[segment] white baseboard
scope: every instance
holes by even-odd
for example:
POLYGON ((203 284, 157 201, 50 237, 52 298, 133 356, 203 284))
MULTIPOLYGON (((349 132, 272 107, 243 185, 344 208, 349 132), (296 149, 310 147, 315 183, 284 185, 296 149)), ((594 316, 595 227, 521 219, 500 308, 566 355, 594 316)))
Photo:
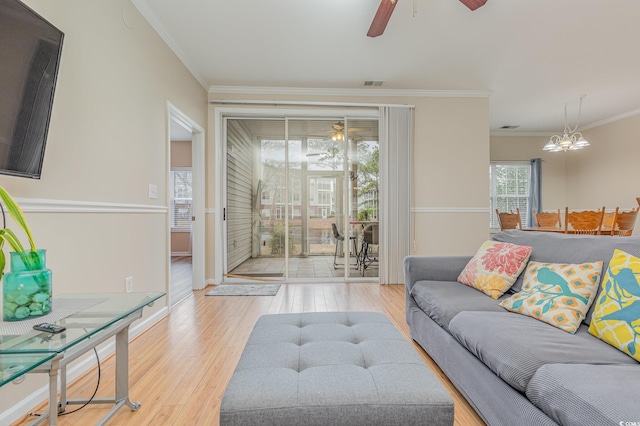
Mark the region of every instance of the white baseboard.
MULTIPOLYGON (((47 384, 25 398, 10 409, 0 413, 0 425, 6 425, 14 423, 39 404, 48 399, 49 395, 49 389, 47 384)), ((169 314, 168 307, 165 307, 154 314, 130 327, 129 336, 130 340, 142 333, 169 314)), ((67 368, 67 384, 71 383, 89 370, 95 367, 95 357, 87 357, 67 368)), ((109 342, 104 344, 98 348, 98 354, 101 361, 115 352, 115 342, 113 338, 109 342)))
POLYGON ((192 256, 192 253, 190 252, 171 252, 171 256, 188 256, 188 257, 192 256))

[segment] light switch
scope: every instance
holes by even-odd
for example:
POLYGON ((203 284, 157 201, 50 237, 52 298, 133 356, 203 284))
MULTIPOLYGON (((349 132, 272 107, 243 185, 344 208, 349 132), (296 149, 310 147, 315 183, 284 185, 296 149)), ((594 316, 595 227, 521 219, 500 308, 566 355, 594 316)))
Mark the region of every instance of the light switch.
POLYGON ((149 184, 149 198, 152 199, 156 199, 158 198, 158 194, 157 185, 155 184, 149 184))

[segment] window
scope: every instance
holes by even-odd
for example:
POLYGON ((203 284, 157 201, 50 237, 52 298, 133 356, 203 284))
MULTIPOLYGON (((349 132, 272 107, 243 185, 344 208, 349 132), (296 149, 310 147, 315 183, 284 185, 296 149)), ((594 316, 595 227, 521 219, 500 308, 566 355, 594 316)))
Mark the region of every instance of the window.
POLYGON ((529 205, 529 189, 530 165, 528 161, 522 162, 492 162, 490 165, 490 228, 500 228, 496 215, 495 210, 504 211, 515 211, 519 208, 523 225, 527 223, 528 219, 529 205))
POLYGON ((178 229, 191 229, 192 207, 192 173, 191 169, 173 169, 170 174, 171 196, 171 227, 178 229))

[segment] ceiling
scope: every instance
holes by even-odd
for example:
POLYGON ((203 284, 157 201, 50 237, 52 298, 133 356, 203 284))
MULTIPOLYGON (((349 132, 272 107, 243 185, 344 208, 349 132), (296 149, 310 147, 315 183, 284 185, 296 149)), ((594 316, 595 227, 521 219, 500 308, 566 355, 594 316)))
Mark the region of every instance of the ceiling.
POLYGON ((367 31, 379 4, 379 0, 180 0, 131 0, 207 90, 220 86, 241 86, 324 89, 356 89, 378 93, 381 89, 394 93, 438 93, 475 96, 489 94, 491 132, 499 134, 502 126, 520 126, 514 131, 531 134, 560 132, 564 126, 564 104, 568 103, 569 125, 576 125, 579 98, 584 95, 580 130, 640 112, 640 59, 637 42, 640 38, 640 0, 488 0, 486 5, 472 12, 457 0, 399 0, 384 34, 376 38, 366 37, 367 31), (384 81, 383 87, 363 88, 364 80, 384 81))

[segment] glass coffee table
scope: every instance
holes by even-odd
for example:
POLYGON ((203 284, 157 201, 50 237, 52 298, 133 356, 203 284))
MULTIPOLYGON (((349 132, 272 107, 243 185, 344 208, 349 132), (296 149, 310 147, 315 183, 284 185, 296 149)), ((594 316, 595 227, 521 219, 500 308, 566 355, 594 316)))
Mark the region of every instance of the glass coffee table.
POLYGON ((144 306, 151 306, 157 300, 163 297, 166 293, 103 293, 99 294, 72 294, 62 295, 53 299, 53 312, 49 315, 25 321, 14 322, 2 322, 0 330, 0 370, 2 380, 1 385, 14 381, 24 374, 31 373, 49 373, 49 412, 31 424, 36 425, 48 418, 50 425, 57 425, 58 412, 63 412, 68 404, 77 404, 94 403, 114 405, 98 425, 105 424, 121 407, 126 406, 135 411, 140 408, 140 402, 130 402, 128 391, 128 361, 129 325, 141 317, 144 306), (115 398, 95 398, 91 400, 71 400, 66 397, 66 365, 113 337, 115 337, 115 398), (47 322, 66 327, 63 332, 55 334, 33 330, 33 323, 47 322), (58 377, 60 377, 60 397, 58 400, 58 377))
POLYGON ((23 378, 25 374, 33 370, 44 363, 54 358, 56 354, 50 353, 44 353, 40 354, 0 354, 0 386, 4 386, 4 385, 14 381, 17 383, 23 378))

